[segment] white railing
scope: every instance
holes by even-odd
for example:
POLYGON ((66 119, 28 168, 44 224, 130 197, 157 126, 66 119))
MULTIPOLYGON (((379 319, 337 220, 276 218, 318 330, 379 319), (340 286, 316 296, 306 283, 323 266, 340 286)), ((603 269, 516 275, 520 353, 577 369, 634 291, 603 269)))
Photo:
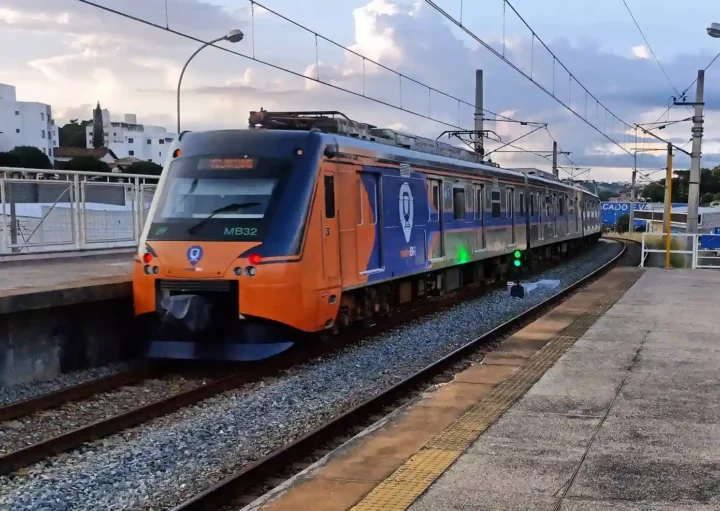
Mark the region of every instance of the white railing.
POLYGON ((0 254, 17 254, 46 251, 100 249, 128 247, 136 246, 146 218, 159 177, 146 175, 0 167, 0 254))
POLYGON ((666 267, 666 254, 669 254, 670 268, 713 269, 720 269, 720 234, 702 234, 670 233, 670 251, 666 250, 666 233, 642 233, 642 252, 641 267, 666 267))

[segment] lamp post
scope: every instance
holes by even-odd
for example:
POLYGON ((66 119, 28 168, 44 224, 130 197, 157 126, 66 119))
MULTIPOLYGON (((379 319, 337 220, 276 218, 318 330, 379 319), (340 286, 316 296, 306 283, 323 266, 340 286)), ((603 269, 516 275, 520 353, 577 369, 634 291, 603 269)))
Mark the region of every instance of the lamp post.
POLYGON ((192 60, 200 51, 209 46, 221 41, 227 41, 231 43, 235 43, 239 42, 243 39, 244 35, 242 31, 237 29, 233 29, 225 35, 221 37, 204 44, 193 53, 186 62, 181 71, 177 88, 177 133, 179 137, 181 128, 180 127, 180 93, 182 80, 187 67, 192 60))
POLYGON ((707 29, 707 34, 714 38, 720 38, 720 23, 712 23, 707 29))

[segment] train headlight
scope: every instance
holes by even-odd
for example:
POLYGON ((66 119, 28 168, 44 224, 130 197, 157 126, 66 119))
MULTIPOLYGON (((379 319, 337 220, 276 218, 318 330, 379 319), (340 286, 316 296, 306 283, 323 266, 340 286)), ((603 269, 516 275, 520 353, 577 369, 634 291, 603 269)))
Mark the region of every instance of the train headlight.
POLYGON ((152 269, 152 273, 156 275, 159 273, 159 267, 157 266, 153 266, 152 269))
POLYGON ((146 275, 150 275, 152 271, 151 267, 149 265, 145 265, 143 268, 144 272, 146 275))
POLYGON ((256 268, 252 266, 248 266, 245 271, 248 276, 253 277, 256 275, 256 268))
POLYGON ((236 267, 233 269, 233 273, 237 276, 241 276, 243 271, 244 270, 240 267, 236 267))

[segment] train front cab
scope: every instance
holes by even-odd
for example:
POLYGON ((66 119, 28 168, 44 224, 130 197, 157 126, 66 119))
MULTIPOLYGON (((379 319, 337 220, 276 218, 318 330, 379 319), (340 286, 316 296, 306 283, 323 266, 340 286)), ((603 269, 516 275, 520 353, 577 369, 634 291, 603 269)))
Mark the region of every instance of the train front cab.
POLYGON ((187 133, 172 148, 173 155, 166 166, 151 207, 134 266, 134 310, 148 343, 146 355, 155 358, 257 360, 285 351, 307 333, 320 331, 331 325, 337 313, 340 297, 340 259, 336 193, 336 165, 322 155, 329 137, 318 133, 253 130, 233 130, 214 132, 187 133))

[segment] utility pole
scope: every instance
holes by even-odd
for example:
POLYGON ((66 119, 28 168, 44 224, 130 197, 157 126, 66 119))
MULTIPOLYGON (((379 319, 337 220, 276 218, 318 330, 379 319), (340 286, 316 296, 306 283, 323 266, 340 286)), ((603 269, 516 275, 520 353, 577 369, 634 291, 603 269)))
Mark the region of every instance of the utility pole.
POLYGON ((557 164, 558 149, 558 145, 556 141, 553 141, 553 162, 552 160, 553 168, 553 174, 557 180, 559 177, 559 172, 557 164))
POLYGON ((635 221, 634 216, 635 198, 636 172, 637 174, 637 150, 634 154, 634 162, 632 175, 631 182, 631 189, 630 193, 631 201, 629 215, 629 233, 635 233, 635 221))
POLYGON ((484 118, 483 103, 483 70, 476 70, 476 87, 475 104, 476 106, 474 118, 474 128, 476 133, 475 146, 475 151, 482 156, 484 156, 483 137, 483 122, 484 118))
POLYGON ((689 178, 688 201, 686 232, 689 234, 697 234, 698 225, 699 190, 700 174, 701 147, 703 131, 703 109, 704 105, 703 101, 704 91, 704 70, 699 70, 697 79, 696 100, 692 105, 694 106, 693 126, 691 131, 692 135, 691 165, 689 178))
POLYGON ((672 187, 673 161, 672 144, 668 142, 667 149, 667 167, 666 184, 664 225, 665 237, 665 247, 666 251, 665 258, 665 269, 670 269, 671 228, 671 219, 672 187))

